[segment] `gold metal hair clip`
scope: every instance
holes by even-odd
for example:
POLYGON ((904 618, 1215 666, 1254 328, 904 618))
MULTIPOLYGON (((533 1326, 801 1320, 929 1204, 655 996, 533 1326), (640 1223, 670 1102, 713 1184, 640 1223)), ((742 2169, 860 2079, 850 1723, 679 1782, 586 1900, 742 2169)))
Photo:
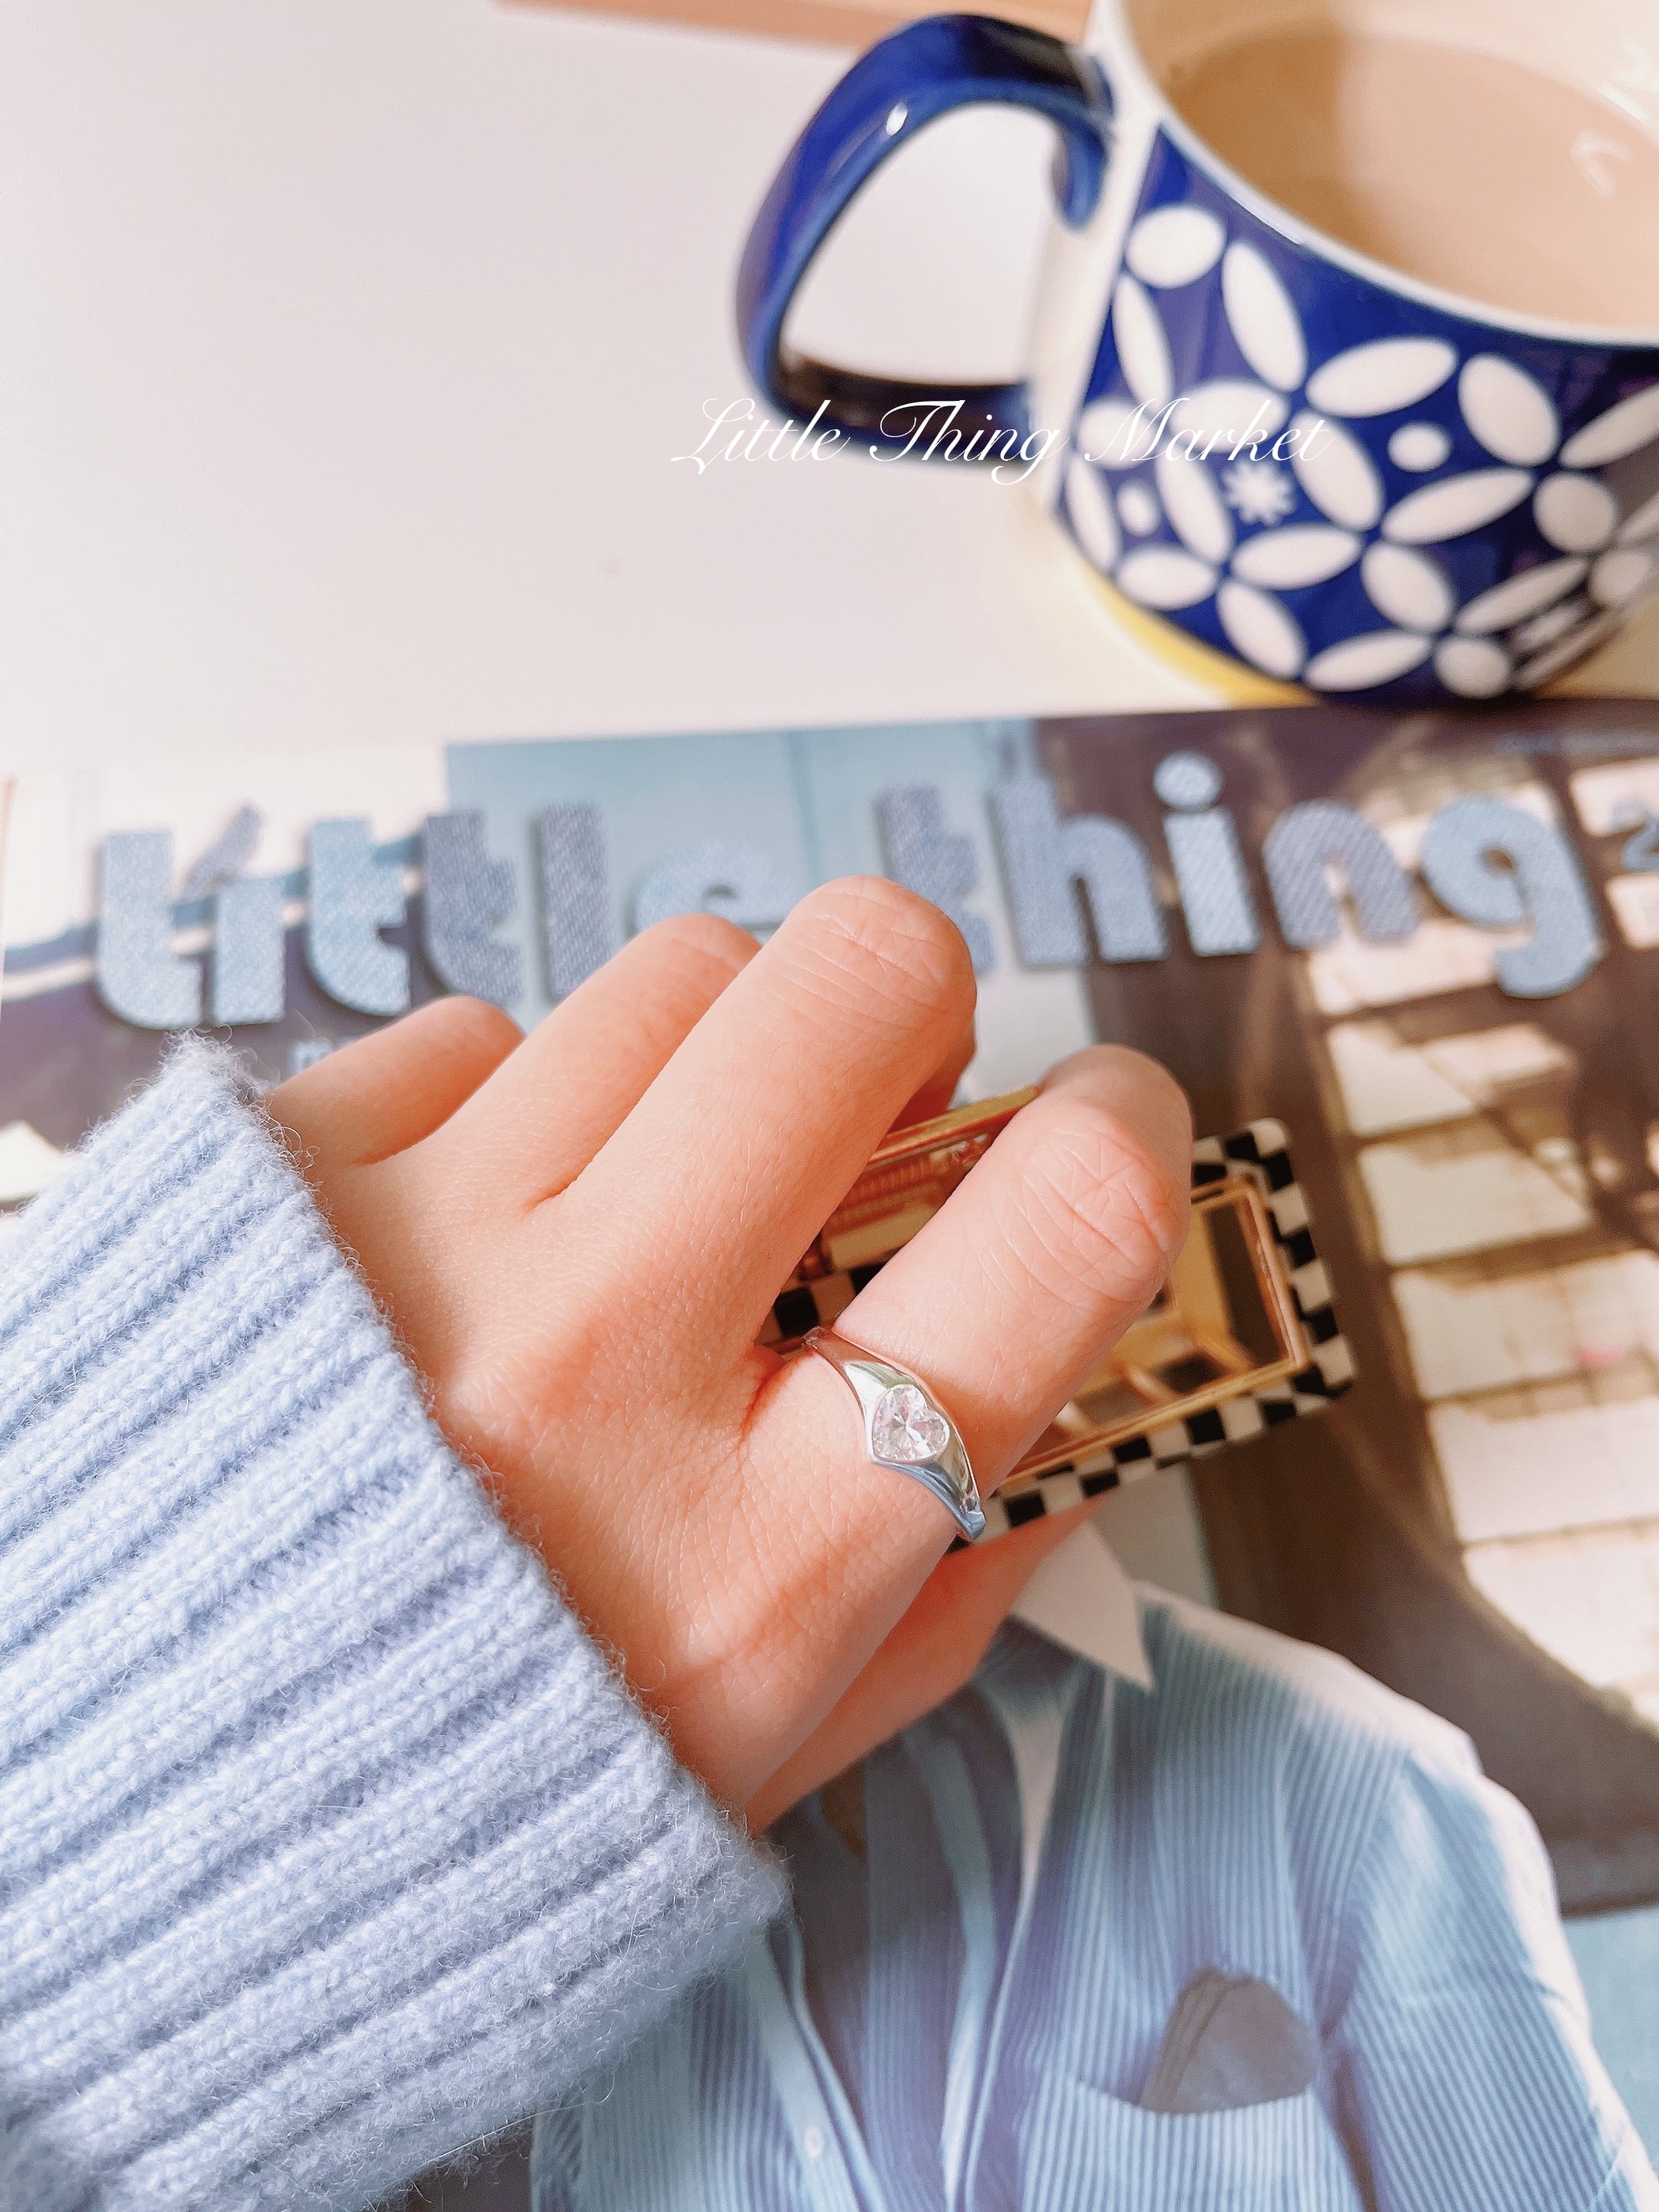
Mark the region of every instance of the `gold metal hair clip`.
MULTIPOLYGON (((1353 1360, 1335 1322, 1328 1280, 1313 1243, 1309 1212, 1279 1123, 1261 1121, 1229 1138, 1201 1139, 1194 1148, 1192 1229, 1162 1293, 1115 1346, 987 1506, 987 1538, 1166 1466, 1197 1456, 1322 1407, 1352 1383, 1353 1360)), ((761 1340, 787 1355, 798 1351, 809 1328, 832 1324, 870 1276, 921 1230, 1036 1091, 1028 1089, 905 1128, 887 1139, 819 1234, 775 1304, 761 1340)))

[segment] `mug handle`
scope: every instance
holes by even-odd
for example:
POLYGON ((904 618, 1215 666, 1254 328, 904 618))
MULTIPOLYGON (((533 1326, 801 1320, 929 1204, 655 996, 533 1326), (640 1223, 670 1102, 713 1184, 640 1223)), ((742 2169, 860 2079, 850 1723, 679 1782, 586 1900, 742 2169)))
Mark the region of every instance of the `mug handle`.
MULTIPOLYGON (((877 447, 902 448, 911 433, 883 430, 883 417, 909 404, 959 402, 963 417, 1025 438, 1030 421, 1025 384, 940 386, 868 374, 793 355, 782 343, 783 324, 795 292, 830 229, 876 167, 924 125, 959 106, 999 103, 1028 108, 1051 118, 1060 131, 1054 182, 1062 218, 1073 228, 1085 223, 1099 202, 1109 151, 1112 104, 1103 76, 1090 58, 1042 33, 985 16, 952 14, 915 21, 878 43, 859 59, 825 100, 787 157, 750 230, 736 285, 738 331, 745 362, 757 386, 773 404, 803 422, 817 417, 877 447)), ((994 445, 981 458, 1000 458, 994 445)))

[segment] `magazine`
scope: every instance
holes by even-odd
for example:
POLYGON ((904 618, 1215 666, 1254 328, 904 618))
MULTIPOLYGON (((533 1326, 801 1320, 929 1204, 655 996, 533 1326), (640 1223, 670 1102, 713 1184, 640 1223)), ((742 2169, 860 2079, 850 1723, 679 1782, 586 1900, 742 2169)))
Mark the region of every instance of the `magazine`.
POLYGON ((1456 715, 1334 708, 555 742, 484 741, 362 753, 202 756, 14 785, 8 793, 0 1025, 0 1202, 13 1209, 47 1184, 66 1149, 155 1068, 178 1030, 216 1029, 270 1082, 443 990, 473 991, 531 1024, 637 927, 704 905, 764 935, 809 886, 853 871, 890 874, 944 906, 964 930, 980 977, 978 1048, 962 1095, 991 1099, 1095 1038, 1133 1042, 1175 1069, 1207 1135, 1284 1123, 1358 1381, 1339 1404, 1158 1473, 1105 1500, 1101 1528, 1133 1575, 1340 1656, 1468 1736, 1486 1773, 1524 1804, 1544 1839, 1610 2070, 1651 2143, 1659 2135, 1659 713, 1641 703, 1574 702, 1456 715))

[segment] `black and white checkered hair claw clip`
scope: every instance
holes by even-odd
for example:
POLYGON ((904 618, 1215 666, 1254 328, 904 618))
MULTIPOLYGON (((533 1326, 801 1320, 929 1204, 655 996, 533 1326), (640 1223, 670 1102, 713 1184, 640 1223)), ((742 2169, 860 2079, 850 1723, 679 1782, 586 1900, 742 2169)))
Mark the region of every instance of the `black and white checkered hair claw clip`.
MULTIPOLYGON (((1284 1127, 1262 1120, 1229 1137, 1200 1139, 1194 1147, 1191 1231, 1162 1294, 1117 1344, 994 1498, 985 1500, 983 1541, 1167 1467, 1181 1464, 1321 1409, 1352 1385, 1355 1366, 1334 1315, 1330 1280, 1315 1245, 1309 1206, 1296 1177, 1284 1127)), ((921 1123, 890 1137, 820 1234, 775 1304, 761 1340, 786 1355, 799 1349, 811 1330, 830 1328, 865 1282, 930 1218, 1034 1092, 1026 1091, 921 1123)))

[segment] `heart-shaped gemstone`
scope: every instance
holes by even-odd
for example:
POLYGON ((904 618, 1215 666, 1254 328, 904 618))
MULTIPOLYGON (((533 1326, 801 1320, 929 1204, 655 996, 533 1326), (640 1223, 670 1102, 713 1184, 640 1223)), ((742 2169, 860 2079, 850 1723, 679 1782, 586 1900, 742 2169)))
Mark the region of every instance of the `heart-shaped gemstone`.
POLYGON ((876 1403, 872 1419, 872 1449, 878 1458, 910 1465, 937 1459, 951 1439, 950 1425, 914 1383, 903 1382, 890 1386, 876 1403))

